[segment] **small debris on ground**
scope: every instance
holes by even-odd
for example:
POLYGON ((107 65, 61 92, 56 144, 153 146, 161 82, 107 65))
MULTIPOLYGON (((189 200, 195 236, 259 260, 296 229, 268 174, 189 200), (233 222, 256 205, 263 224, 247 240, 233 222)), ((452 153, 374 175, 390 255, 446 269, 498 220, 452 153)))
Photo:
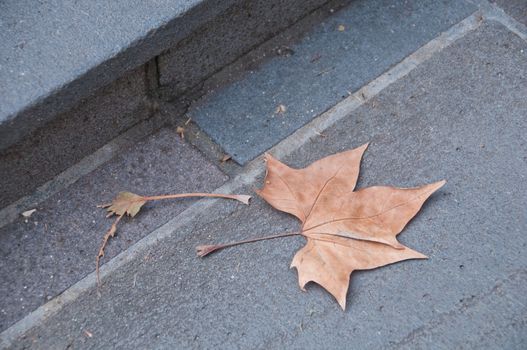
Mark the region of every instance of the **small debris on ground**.
POLYGON ((345 26, 341 24, 341 25, 338 26, 338 31, 340 32, 344 32, 346 28, 345 27, 345 26))
POLYGON ((228 161, 232 158, 232 156, 228 154, 225 154, 220 160, 221 163, 224 163, 228 161))
POLYGON ((295 53, 294 50, 287 46, 281 46, 276 49, 276 54, 280 56, 290 56, 294 54, 295 53))
POLYGON ((35 212, 36 212, 37 209, 30 209, 32 210, 23 211, 21 215, 26 218, 32 217, 30 216, 35 212))
POLYGON ((321 76, 333 70, 334 68, 335 67, 331 67, 327 69, 321 71, 316 74, 317 78, 319 76, 321 76))
POLYGON ((84 330, 84 333, 87 337, 92 338, 93 336, 93 335, 90 331, 86 330, 84 330))
POLYGON ((184 141, 185 137, 185 128, 184 128, 180 126, 179 125, 176 129, 176 132, 184 141))
POLYGON ((285 113, 287 109, 285 105, 281 104, 279 105, 278 105, 275 111, 275 114, 281 114, 285 113))
POLYGON ((317 62, 322 56, 318 53, 317 53, 311 58, 310 62, 313 63, 317 62))

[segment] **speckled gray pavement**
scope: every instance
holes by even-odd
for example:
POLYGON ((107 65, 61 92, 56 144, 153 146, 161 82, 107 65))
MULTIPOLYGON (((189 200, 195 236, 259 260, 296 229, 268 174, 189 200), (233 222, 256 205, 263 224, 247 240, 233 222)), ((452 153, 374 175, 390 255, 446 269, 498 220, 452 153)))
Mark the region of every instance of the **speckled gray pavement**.
MULTIPOLYGON (((78 180, 74 185, 59 192, 33 208, 37 211, 27 219, 21 216, 13 222, 0 228, 0 277, 2 281, 0 288, 0 331, 5 329, 26 314, 57 295, 93 270, 95 254, 101 242, 101 237, 110 227, 112 220, 104 218, 106 212, 95 205, 108 202, 120 191, 129 191, 140 194, 157 194, 206 191, 213 190, 227 180, 227 176, 186 143, 182 142, 175 130, 163 129, 126 150, 124 155, 116 158, 78 180)), ((118 237, 108 245, 105 261, 131 245, 145 235, 168 221, 170 217, 183 211, 194 199, 184 199, 148 204, 141 216, 136 218, 133 223, 124 222, 119 229, 118 237)))
MULTIPOLYGON (((314 133, 298 148, 279 158, 294 167, 304 167, 319 158, 371 142, 362 163, 358 188, 381 184, 408 187, 445 179, 449 182, 432 196, 399 237, 402 243, 429 256, 428 260, 405 261, 375 270, 353 272, 346 311, 342 311, 332 296, 315 284, 309 284, 305 293, 299 290, 296 271, 289 268, 293 255, 304 243, 300 237, 262 242, 228 249, 202 259, 195 257, 195 246, 236 240, 297 229, 298 223, 293 217, 275 210, 256 196, 249 207, 230 201, 217 201, 187 221, 177 215, 181 208, 157 206, 140 214, 132 224, 123 225, 119 239, 109 248, 115 253, 127 247, 127 237, 144 235, 159 226, 165 214, 177 223, 160 240, 135 249, 133 256, 105 274, 99 295, 92 280, 81 292, 50 305, 53 314, 24 319, 12 327, 32 327, 20 335, 8 328, 0 337, 7 348, 86 349, 114 348, 183 349, 237 348, 346 349, 352 348, 393 349, 526 349, 527 341, 527 178, 527 42, 518 33, 498 22, 475 13, 471 29, 465 29, 453 43, 438 39, 440 49, 426 51, 400 64, 412 68, 395 81, 318 134, 314 133)), ((166 191, 181 190, 181 182, 203 187, 211 178, 216 187, 227 180, 212 163, 164 130, 157 144, 147 140, 144 147, 163 148, 169 140, 201 166, 193 175, 183 169, 176 185, 162 175, 166 191)), ((125 184, 146 192, 159 188, 155 180, 134 180, 126 153, 121 162, 100 173, 129 179, 125 184)), ((229 180, 237 192, 253 193, 253 189, 261 186, 263 173, 245 182, 243 175, 262 165, 260 157, 243 168, 240 176, 229 180)), ((158 174, 187 164, 170 165, 170 156, 151 159, 152 172, 142 166, 137 173, 158 174)), ((95 214, 90 212, 76 218, 79 227, 104 228, 105 221, 90 224, 95 214)), ((95 177, 87 177, 65 191, 85 193, 95 177)), ((7 326, 24 314, 10 298, 7 326)), ((97 200, 119 189, 117 178, 111 190, 96 189, 97 200)), ((28 224, 20 220, 11 224, 19 228, 44 219, 37 214, 28 224)), ((398 74, 402 69, 383 73, 386 79, 398 74)), ((90 266, 74 266, 87 274, 90 266)), ((3 261, 15 258, 17 247, 3 261)), ((72 198, 80 203, 87 194, 72 198)), ((76 210, 71 209, 63 217, 71 217, 76 210)), ((23 228, 14 231, 23 239, 23 228)), ((108 264, 127 253, 126 249, 108 264)), ((85 261, 75 257, 75 265, 85 261)), ((98 244, 89 242, 92 251, 98 244)), ((3 265, 2 273, 11 276, 3 265)), ((11 277, 14 285, 24 287, 11 277)))
POLYGON ((476 7, 465 1, 413 1, 359 0, 339 11, 306 34, 305 39, 289 48, 290 52, 281 59, 274 59, 247 75, 244 79, 208 95, 188 113, 198 124, 238 162, 243 164, 257 156, 349 94, 367 83, 442 32, 472 13, 476 7), (276 113, 276 108, 281 104, 286 107, 285 113, 276 113))
POLYGON ((495 0, 491 2, 496 4, 503 9, 506 13, 510 15, 518 21, 527 26, 527 1, 523 0, 495 0))

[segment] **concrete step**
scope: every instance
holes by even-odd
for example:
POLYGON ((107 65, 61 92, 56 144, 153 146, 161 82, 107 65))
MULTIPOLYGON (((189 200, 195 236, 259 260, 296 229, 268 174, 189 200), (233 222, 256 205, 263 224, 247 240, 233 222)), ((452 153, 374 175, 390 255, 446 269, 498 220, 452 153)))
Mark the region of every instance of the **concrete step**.
POLYGON ((115 1, 110 4, 103 0, 80 4, 65 0, 35 3, 31 1, 1 2, 0 12, 0 208, 24 195, 139 122, 153 116, 158 110, 157 98, 160 86, 169 89, 172 100, 179 100, 185 105, 182 95, 199 89, 199 83, 216 71, 257 45, 279 32, 323 4, 326 0, 295 1, 229 0, 158 1, 154 4, 137 1, 115 1))

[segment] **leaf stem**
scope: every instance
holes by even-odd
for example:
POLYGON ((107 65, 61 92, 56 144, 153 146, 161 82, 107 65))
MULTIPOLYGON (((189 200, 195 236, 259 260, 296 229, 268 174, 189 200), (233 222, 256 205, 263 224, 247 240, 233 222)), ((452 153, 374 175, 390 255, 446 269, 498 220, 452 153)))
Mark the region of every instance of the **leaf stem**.
POLYGON ((143 196, 142 199, 149 201, 167 199, 183 198, 196 197, 203 197, 224 198, 237 200, 246 204, 248 204, 248 202, 251 197, 247 195, 236 195, 226 194, 204 193, 184 193, 180 194, 170 194, 166 195, 148 196, 143 196))
POLYGON ((100 287, 100 276, 99 272, 100 260, 104 255, 104 250, 110 237, 114 237, 115 234, 117 229, 117 225, 121 219, 122 217, 120 214, 112 224, 110 228, 106 233, 103 238, 103 240, 96 257, 96 272, 97 286, 100 287))
POLYGON ((250 239, 243 240, 224 244, 212 245, 201 245, 196 247, 196 252, 199 257, 203 257, 213 252, 226 248, 244 244, 248 243, 252 243, 260 241, 273 239, 294 236, 301 235, 301 232, 287 232, 284 233, 272 235, 250 239))

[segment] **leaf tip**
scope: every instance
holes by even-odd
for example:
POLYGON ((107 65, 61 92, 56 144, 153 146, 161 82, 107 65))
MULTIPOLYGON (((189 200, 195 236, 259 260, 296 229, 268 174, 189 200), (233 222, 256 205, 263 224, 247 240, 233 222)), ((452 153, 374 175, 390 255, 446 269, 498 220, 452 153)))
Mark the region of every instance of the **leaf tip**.
POLYGON ((199 257, 203 257, 221 248, 221 246, 217 245, 200 245, 196 247, 196 252, 198 256, 199 257))
POLYGON ((345 297, 338 300, 337 299, 338 304, 339 304, 343 311, 345 311, 346 307, 346 299, 345 297))

